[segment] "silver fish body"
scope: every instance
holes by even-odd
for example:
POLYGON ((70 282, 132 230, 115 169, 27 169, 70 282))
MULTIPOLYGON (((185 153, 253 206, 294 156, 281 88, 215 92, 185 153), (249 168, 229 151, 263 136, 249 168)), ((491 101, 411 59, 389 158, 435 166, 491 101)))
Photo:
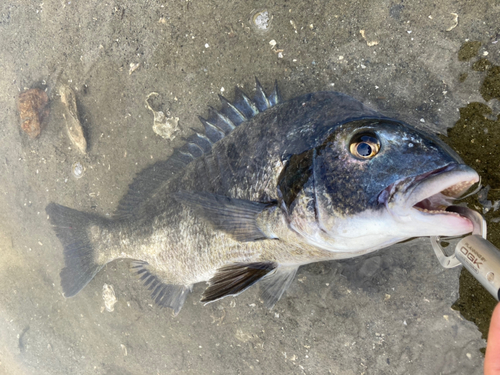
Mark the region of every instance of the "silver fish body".
POLYGON ((212 112, 208 120, 202 119, 206 134, 195 134, 169 159, 147 168, 136 177, 111 220, 51 203, 46 210, 64 249, 66 266, 61 273, 61 283, 67 298, 79 292, 105 264, 119 258, 133 259, 132 267, 151 291, 156 303, 179 312, 194 283, 210 281, 201 301, 211 302, 229 295, 237 295, 259 280, 265 306, 272 307, 291 283, 299 266, 318 261, 359 256, 412 237, 438 235, 458 235, 471 232, 471 221, 444 209, 479 179, 477 173, 463 163, 451 149, 439 140, 400 121, 385 117, 352 98, 337 92, 312 93, 282 103, 277 89, 268 97, 257 83, 257 95, 252 101, 238 90, 233 104, 222 98, 222 110, 212 112))

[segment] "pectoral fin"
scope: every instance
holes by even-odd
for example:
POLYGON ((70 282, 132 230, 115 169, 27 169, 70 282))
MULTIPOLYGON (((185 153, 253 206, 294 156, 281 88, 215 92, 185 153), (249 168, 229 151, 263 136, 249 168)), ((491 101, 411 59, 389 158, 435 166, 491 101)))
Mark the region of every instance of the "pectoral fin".
POLYGON ((284 266, 280 265, 275 270, 275 271, 267 275, 259 284, 261 291, 261 298, 263 299, 265 307, 272 309, 282 296, 284 292, 288 289, 294 278, 299 267, 300 266, 284 266))
POLYGON ((224 196, 207 193, 196 193, 180 192, 175 194, 175 198, 182 203, 194 209, 208 221, 212 223, 215 229, 221 230, 229 234, 235 239, 242 242, 259 240, 267 238, 257 225, 257 217, 261 212, 276 203, 263 203, 231 198, 224 196))
POLYGON ((230 295, 236 296, 254 284, 276 268, 278 264, 271 262, 257 262, 255 263, 238 263, 220 268, 212 279, 209 280, 209 286, 205 291, 200 302, 212 302, 230 295))

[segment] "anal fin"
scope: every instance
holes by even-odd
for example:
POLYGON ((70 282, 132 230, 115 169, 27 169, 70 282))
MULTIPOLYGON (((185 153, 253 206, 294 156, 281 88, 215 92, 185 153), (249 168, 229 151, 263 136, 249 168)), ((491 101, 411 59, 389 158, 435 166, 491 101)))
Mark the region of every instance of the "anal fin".
POLYGON ((189 293, 192 289, 192 285, 181 285, 167 284, 161 281, 158 276, 154 274, 154 271, 150 271, 148 262, 138 261, 134 261, 131 265, 131 269, 136 272, 141 279, 151 292, 151 295, 155 303, 161 307, 168 307, 173 309, 174 315, 177 315, 180 311, 189 293))
POLYGON ((300 266, 287 266, 279 265, 274 272, 270 273, 265 277, 262 280, 259 284, 261 291, 261 297, 264 302, 264 306, 269 309, 272 309, 282 296, 284 292, 288 289, 294 278, 299 267, 300 266))
POLYGON ((273 262, 257 262, 253 263, 237 263, 223 267, 217 270, 216 275, 209 280, 209 286, 205 291, 200 302, 212 302, 230 295, 234 296, 241 293, 261 279, 276 268, 277 264, 273 262))

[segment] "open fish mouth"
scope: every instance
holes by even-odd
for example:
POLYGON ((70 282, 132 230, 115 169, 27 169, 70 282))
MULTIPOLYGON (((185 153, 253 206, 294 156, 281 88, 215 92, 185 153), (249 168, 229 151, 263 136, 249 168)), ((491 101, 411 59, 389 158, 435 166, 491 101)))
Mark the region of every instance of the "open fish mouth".
POLYGON ((462 235, 472 231, 472 224, 470 220, 453 212, 446 211, 447 207, 451 206, 455 200, 464 194, 471 186, 479 181, 479 176, 473 169, 463 164, 450 164, 440 168, 423 174, 402 179, 395 182, 382 191, 378 198, 379 204, 383 204, 389 212, 401 222, 405 222, 409 224, 415 224, 414 231, 420 231, 418 235, 422 236, 431 235, 462 235))

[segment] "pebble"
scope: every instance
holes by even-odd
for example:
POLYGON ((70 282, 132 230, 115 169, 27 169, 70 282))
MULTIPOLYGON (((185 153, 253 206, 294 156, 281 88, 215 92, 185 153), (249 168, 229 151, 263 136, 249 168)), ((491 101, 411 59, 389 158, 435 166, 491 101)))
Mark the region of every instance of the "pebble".
POLYGON ((47 94, 42 90, 38 88, 35 88, 24 91, 19 95, 18 104, 18 108, 21 120, 21 129, 33 139, 39 136, 43 127, 44 126, 50 112, 48 105, 49 101, 47 94))
POLYGON ((87 143, 83 131, 82 127, 79 120, 78 112, 76 102, 76 98, 75 94, 71 88, 67 86, 61 86, 59 90, 62 102, 66 108, 66 113, 63 113, 63 117, 65 118, 69 138, 79 151, 85 154, 87 149, 87 143))

